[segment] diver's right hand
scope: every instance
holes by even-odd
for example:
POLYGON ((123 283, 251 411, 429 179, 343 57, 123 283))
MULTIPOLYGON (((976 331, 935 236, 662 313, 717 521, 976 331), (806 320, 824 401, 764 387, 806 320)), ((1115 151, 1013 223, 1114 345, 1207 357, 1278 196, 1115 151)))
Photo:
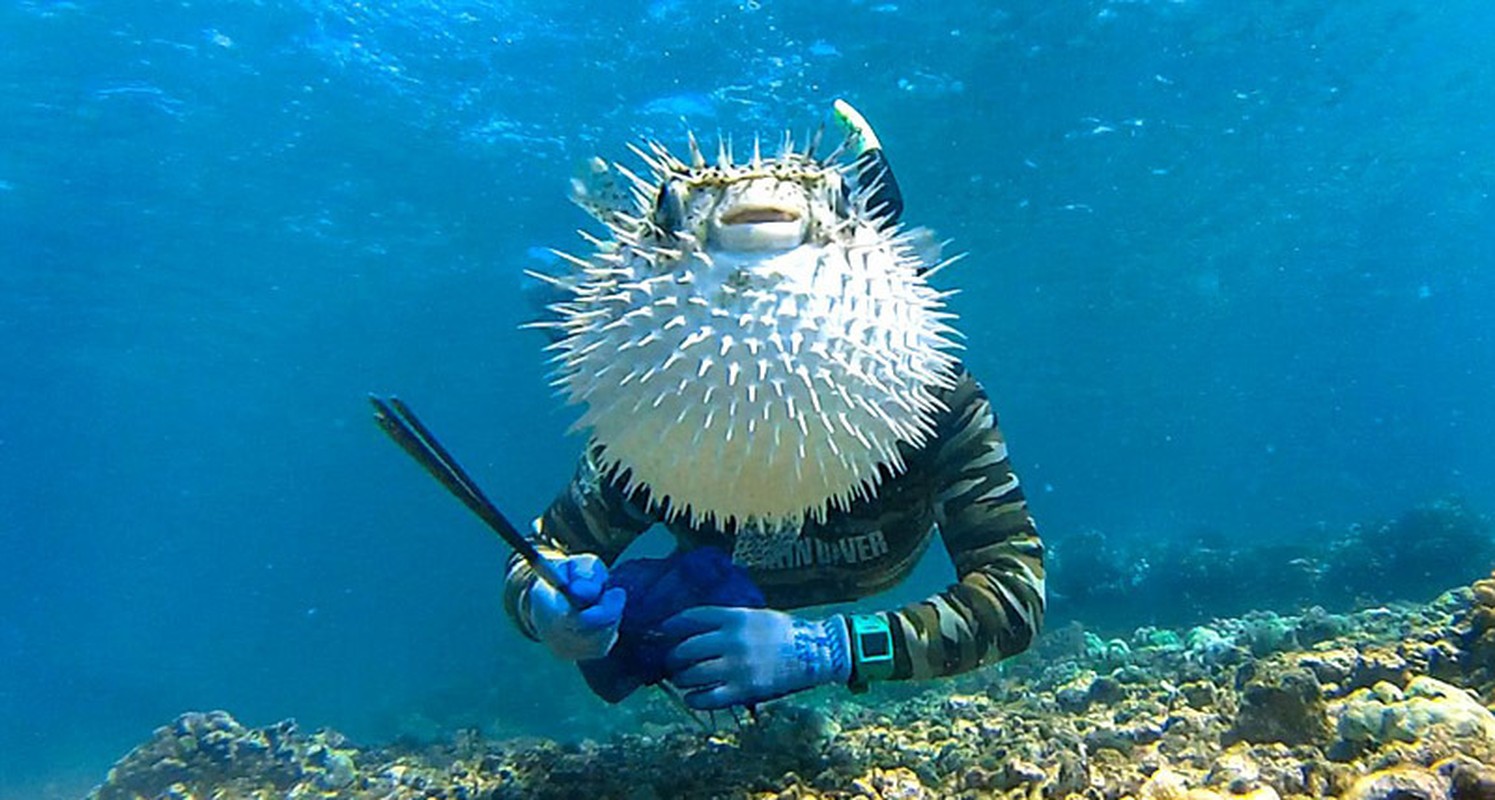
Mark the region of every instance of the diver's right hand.
POLYGON ((626 591, 619 587, 604 589, 608 574, 606 566, 596 555, 585 554, 552 561, 558 573, 581 605, 575 608, 568 598, 544 581, 537 579, 530 592, 530 620, 537 635, 557 657, 572 661, 602 658, 608 653, 618 638, 618 629, 626 599, 626 591))

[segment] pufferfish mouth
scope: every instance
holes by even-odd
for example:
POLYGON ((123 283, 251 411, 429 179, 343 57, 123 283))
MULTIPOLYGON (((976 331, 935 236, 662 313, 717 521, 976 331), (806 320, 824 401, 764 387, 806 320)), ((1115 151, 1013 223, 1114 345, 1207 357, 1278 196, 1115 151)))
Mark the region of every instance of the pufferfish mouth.
POLYGON ((798 211, 778 206, 762 205, 745 205, 732 208, 721 215, 719 219, 722 225, 735 225, 777 223, 793 223, 799 221, 800 215, 798 211))
POLYGON ((763 252, 792 249, 803 243, 806 233, 806 220, 801 211, 775 204, 755 203, 742 203, 722 211, 712 227, 711 240, 713 249, 731 252, 763 252))

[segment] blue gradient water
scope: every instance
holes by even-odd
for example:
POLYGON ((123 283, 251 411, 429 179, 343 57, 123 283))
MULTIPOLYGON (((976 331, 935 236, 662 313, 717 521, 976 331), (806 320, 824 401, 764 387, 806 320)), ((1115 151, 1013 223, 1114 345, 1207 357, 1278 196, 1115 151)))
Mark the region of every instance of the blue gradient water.
MULTIPOLYGON (((1388 515, 1451 491, 1495 509, 1495 106, 1495 64, 1487 56, 1495 15, 1485 2, 1152 1, 876 2, 291 2, 159 4, 83 1, 0 5, 0 797, 77 796, 154 726, 187 709, 226 708, 253 725, 291 716, 372 742, 478 724, 491 733, 594 734, 605 718, 578 679, 509 629, 499 606, 503 548, 383 439, 367 420, 366 391, 397 392, 413 402, 514 517, 535 513, 567 480, 580 441, 562 435, 572 416, 549 395, 539 337, 525 331, 521 273, 547 245, 572 246, 585 217, 564 199, 574 165, 595 152, 618 159, 641 134, 680 144, 686 122, 710 134, 813 128, 843 95, 873 120, 899 172, 911 223, 933 225, 973 256, 950 272, 973 369, 991 388, 1043 530, 1052 541, 1091 528, 1115 537, 1173 537, 1205 525, 1238 540, 1294 537, 1388 515)), ((919 595, 940 581, 937 564, 905 591, 919 595)))

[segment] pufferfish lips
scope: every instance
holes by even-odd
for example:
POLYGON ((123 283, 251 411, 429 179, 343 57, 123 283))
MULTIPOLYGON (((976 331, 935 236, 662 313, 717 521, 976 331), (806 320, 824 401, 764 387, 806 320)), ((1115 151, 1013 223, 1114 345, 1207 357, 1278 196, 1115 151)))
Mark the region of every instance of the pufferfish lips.
POLYGON ((784 222, 797 222, 802 216, 797 210, 776 206, 751 205, 735 207, 721 215, 720 223, 728 226, 784 222))
POLYGON ((738 195, 724 199, 710 221, 708 232, 708 250, 735 252, 758 252, 788 250, 805 243, 810 232, 808 208, 788 197, 781 187, 766 183, 749 187, 738 195))
POLYGON ((804 216, 795 210, 781 207, 753 205, 735 208, 720 216, 711 227, 708 249, 733 252, 761 252, 791 249, 805 243, 807 228, 804 216))

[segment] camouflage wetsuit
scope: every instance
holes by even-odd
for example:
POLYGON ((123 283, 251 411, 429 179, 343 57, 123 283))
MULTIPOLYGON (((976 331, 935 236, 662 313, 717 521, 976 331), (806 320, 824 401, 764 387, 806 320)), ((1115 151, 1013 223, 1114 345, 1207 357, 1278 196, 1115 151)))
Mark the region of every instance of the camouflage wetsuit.
MULTIPOLYGON (((936 392, 950 410, 937 417, 935 437, 919 450, 901 446, 907 470, 882 480, 874 496, 856 501, 848 510, 831 510, 823 523, 807 521, 795 546, 775 562, 748 568, 772 608, 785 609, 855 600, 891 587, 908 576, 938 529, 960 582, 923 601, 886 613, 894 649, 893 679, 926 678, 956 674, 1025 650, 1041 624, 1045 601, 1043 550, 985 391, 962 368, 956 388, 936 392)), ((639 534, 660 520, 648 512, 647 498, 627 495, 611 476, 600 473, 589 453, 571 484, 537 521, 536 541, 542 548, 569 554, 594 553, 610 565, 639 534)), ((536 637, 527 622, 528 593, 536 578, 527 564, 517 556, 510 560, 505 596, 507 610, 527 636, 536 637)), ((732 538, 718 529, 677 520, 666 524, 684 547, 715 545, 732 552, 732 538)))

